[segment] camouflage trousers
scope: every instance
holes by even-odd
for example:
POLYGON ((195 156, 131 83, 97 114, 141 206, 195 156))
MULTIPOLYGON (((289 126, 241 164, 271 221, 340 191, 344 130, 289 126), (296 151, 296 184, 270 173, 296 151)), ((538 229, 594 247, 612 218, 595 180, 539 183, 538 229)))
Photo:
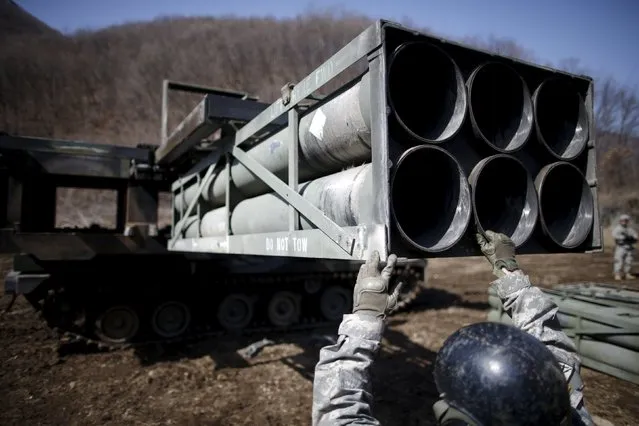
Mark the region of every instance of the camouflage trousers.
POLYGON ((630 273, 631 271, 634 255, 634 248, 630 248, 622 246, 616 246, 614 254, 614 274, 621 274, 623 269, 623 273, 630 273))

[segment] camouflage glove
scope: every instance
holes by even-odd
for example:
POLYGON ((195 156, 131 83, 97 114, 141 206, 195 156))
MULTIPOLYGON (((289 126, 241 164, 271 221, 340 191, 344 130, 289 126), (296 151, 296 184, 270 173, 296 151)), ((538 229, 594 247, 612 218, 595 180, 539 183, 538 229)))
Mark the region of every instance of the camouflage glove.
POLYGON ((518 270, 519 267, 515 258, 515 245, 511 239, 505 235, 488 230, 485 232, 485 236, 480 233, 476 233, 476 238, 482 252, 490 262, 493 267, 493 274, 499 278, 506 275, 502 269, 503 268, 511 272, 518 270))
POLYGON ((395 288, 391 295, 388 294, 389 288, 389 281, 393 272, 397 258, 393 253, 388 258, 387 263, 380 274, 379 267, 380 258, 378 252, 374 251, 365 264, 361 266, 354 290, 353 301, 353 313, 375 316, 382 319, 396 308, 401 288, 403 284, 399 283, 395 288))

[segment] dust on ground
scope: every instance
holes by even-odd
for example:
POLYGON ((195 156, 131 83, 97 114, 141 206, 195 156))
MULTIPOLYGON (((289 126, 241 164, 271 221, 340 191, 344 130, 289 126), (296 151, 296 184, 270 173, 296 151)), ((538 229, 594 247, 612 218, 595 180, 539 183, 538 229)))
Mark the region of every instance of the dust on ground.
MULTIPOLYGON (((309 425, 312 396, 312 376, 323 334, 335 334, 336 328, 309 333, 270 337, 278 340, 278 344, 265 348, 255 357, 247 361, 237 354, 237 349, 263 337, 206 341, 178 347, 160 347, 112 352, 69 351, 59 344, 55 334, 43 326, 24 300, 19 299, 11 312, 0 317, 0 424, 154 425, 158 424, 185 425, 309 425)), ((437 397, 431 368, 436 352, 447 336, 463 325, 485 320, 488 309, 486 287, 492 276, 484 258, 433 260, 429 267, 430 289, 421 295, 411 311, 392 316, 380 357, 375 366, 375 413, 384 425, 433 425, 431 406, 437 397)), ((584 281, 611 282, 611 257, 608 253, 588 255, 522 256, 519 264, 541 285, 584 281)), ((587 403, 592 413, 619 425, 639 425, 639 386, 584 368, 587 403)), ((0 310, 8 304, 7 297, 0 299, 0 310)), ((638 281, 623 283, 639 288, 638 281)))

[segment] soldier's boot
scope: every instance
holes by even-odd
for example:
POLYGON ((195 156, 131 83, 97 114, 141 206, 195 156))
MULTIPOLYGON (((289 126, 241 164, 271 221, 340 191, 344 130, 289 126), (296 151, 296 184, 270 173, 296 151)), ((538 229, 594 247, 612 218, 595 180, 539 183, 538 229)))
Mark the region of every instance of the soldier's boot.
POLYGON ((621 281, 622 279, 622 278, 621 274, 616 274, 615 273, 614 278, 617 281, 621 281))
POLYGON ((628 280, 632 280, 636 278, 636 276, 630 273, 626 273, 625 275, 625 279, 628 280))

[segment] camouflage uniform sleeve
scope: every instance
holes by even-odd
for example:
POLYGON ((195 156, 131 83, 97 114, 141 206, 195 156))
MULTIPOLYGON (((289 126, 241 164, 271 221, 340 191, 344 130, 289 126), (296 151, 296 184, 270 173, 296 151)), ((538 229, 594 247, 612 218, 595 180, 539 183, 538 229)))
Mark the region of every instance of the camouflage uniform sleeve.
POLYGON ((557 305, 538 288, 531 285, 529 277, 520 273, 514 273, 494 281, 492 284, 503 304, 504 308, 511 317, 514 325, 539 339, 555 356, 563 370, 571 392, 570 398, 573 409, 573 424, 595 425, 584 403, 583 392, 583 386, 580 374, 581 361, 577 353, 576 347, 569 337, 563 332, 556 316, 558 309, 557 305))
POLYGON ((312 420, 313 426, 358 424, 359 425, 380 425, 372 415, 372 399, 371 366, 378 352, 384 329, 384 321, 375 317, 349 314, 345 315, 339 329, 339 337, 337 343, 323 348, 320 352, 320 358, 314 372, 312 420))

